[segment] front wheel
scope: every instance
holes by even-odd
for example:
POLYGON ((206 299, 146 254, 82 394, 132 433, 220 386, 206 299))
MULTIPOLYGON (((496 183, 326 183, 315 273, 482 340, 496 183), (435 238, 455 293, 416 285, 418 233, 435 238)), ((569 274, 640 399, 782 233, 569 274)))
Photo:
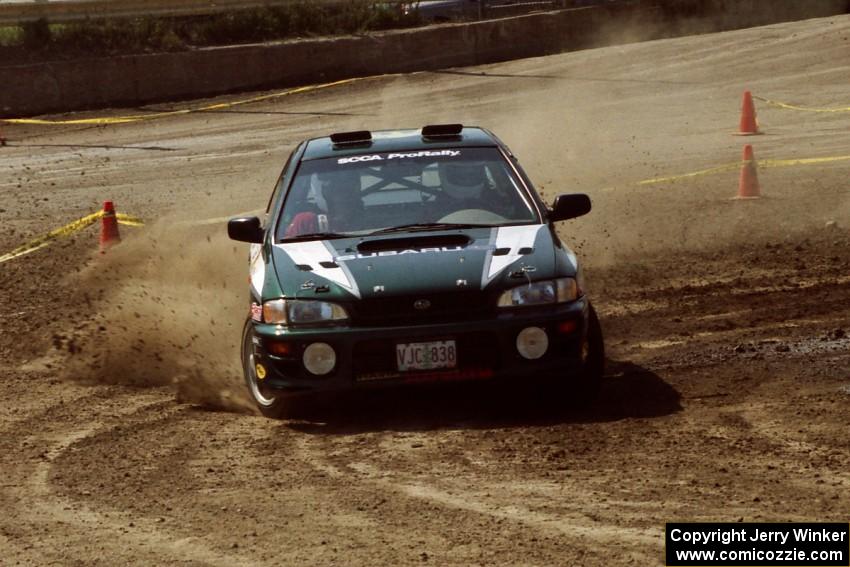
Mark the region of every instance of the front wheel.
POLYGON ((242 343, 242 363, 244 378, 250 394, 262 415, 271 418, 279 419, 285 416, 288 406, 286 398, 283 394, 263 385, 262 380, 257 373, 257 364, 255 360, 253 345, 254 334, 252 322, 250 318, 246 322, 243 330, 242 343))
POLYGON ((592 304, 589 308, 587 334, 581 346, 582 350, 582 368, 577 372, 568 376, 561 374, 551 376, 546 389, 550 395, 555 390, 552 400, 556 399, 572 407, 579 407, 589 405, 597 396, 601 388, 605 364, 604 340, 600 323, 592 304))
POLYGON ((587 404, 595 399, 599 393, 602 383, 605 367, 605 361, 604 340, 600 322, 593 306, 589 305, 587 338, 583 344, 583 367, 577 378, 576 389, 576 401, 587 404))

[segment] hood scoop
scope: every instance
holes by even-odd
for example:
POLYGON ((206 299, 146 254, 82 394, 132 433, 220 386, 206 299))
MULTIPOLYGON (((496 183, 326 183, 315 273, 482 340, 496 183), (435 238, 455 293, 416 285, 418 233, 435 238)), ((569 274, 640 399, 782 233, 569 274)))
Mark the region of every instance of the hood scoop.
POLYGON ((443 235, 427 235, 411 237, 393 238, 370 240, 364 241, 358 244, 357 248, 358 252, 362 253, 416 249, 451 247, 465 247, 471 242, 471 238, 463 234, 447 234, 443 235))

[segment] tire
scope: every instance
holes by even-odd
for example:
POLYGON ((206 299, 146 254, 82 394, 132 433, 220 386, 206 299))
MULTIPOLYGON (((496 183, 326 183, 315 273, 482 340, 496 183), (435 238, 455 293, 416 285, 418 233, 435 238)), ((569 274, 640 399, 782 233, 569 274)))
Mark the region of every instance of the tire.
POLYGON ((577 403, 586 404, 592 402, 598 395, 601 387, 605 369, 605 359, 604 340, 600 322, 593 306, 589 305, 587 340, 588 351, 583 368, 577 376, 575 387, 575 398, 577 403))
POLYGON ((286 396, 281 392, 276 392, 268 388, 263 387, 257 376, 253 350, 253 323, 249 317, 243 329, 241 358, 244 378, 250 395, 262 415, 275 419, 280 419, 286 416, 289 406, 286 396))
POLYGON ((568 376, 558 375, 550 377, 545 393, 552 396, 549 401, 556 400, 560 403, 566 403, 569 407, 578 408, 588 405, 594 401, 598 395, 601 388, 605 365, 604 341, 601 326, 592 304, 589 308, 587 338, 587 353, 582 370, 568 376))

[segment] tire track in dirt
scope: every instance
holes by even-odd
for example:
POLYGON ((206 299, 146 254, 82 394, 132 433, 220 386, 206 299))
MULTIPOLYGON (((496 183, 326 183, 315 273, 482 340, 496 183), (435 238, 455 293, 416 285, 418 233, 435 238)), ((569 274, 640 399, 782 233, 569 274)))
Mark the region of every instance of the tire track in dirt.
POLYGON ((4 468, 11 483, 23 497, 13 498, 18 517, 35 531, 46 530, 52 532, 51 526, 62 526, 62 535, 47 543, 14 544, 19 552, 36 553, 45 562, 79 562, 91 564, 86 552, 78 558, 74 556, 72 541, 87 541, 89 546, 99 547, 106 564, 115 564, 122 556, 128 561, 142 561, 154 564, 176 561, 192 564, 222 566, 254 564, 242 557, 224 555, 193 542, 191 538, 181 538, 157 525, 156 520, 134 517, 132 522, 121 512, 100 510, 91 506, 89 502, 73 500, 59 493, 51 481, 56 462, 83 442, 104 434, 129 420, 143 422, 168 420, 185 409, 175 405, 163 391, 138 391, 104 387, 81 388, 72 385, 73 395, 71 403, 81 414, 72 428, 67 429, 61 425, 53 426, 49 415, 57 409, 55 404, 47 404, 2 431, 10 442, 37 448, 41 451, 35 463, 10 464, 4 468), (124 528, 129 523, 134 530, 124 528))
MULTIPOLYGON (((503 533, 512 526, 558 540, 563 547, 585 552, 596 551, 602 556, 611 545, 627 542, 633 558, 643 562, 654 560, 660 552, 659 543, 663 534, 658 528, 638 528, 609 523, 587 512, 592 508, 586 505, 591 499, 581 494, 582 486, 572 482, 566 491, 564 486, 554 485, 534 501, 526 489, 533 480, 517 478, 509 482, 499 482, 499 474, 492 474, 500 463, 480 460, 467 467, 458 464, 456 473, 452 475, 435 474, 433 470, 412 471, 416 462, 405 461, 400 455, 410 452, 410 447, 420 447, 425 443, 434 443, 434 434, 407 433, 402 436, 377 434, 330 442, 308 437, 297 438, 294 448, 300 456, 299 461, 323 472, 341 488, 355 479, 359 489, 382 494, 387 501, 412 500, 415 508, 417 502, 425 502, 444 511, 461 511, 464 523, 473 523, 469 516, 486 517, 497 521, 503 533), (569 511, 562 509, 552 512, 530 508, 529 503, 540 504, 550 498, 562 499, 564 492, 569 492, 569 511), (362 460, 361 447, 379 447, 378 452, 390 457, 376 464, 362 460)), ((458 436, 453 432, 436 432, 436 437, 447 444, 458 436)))

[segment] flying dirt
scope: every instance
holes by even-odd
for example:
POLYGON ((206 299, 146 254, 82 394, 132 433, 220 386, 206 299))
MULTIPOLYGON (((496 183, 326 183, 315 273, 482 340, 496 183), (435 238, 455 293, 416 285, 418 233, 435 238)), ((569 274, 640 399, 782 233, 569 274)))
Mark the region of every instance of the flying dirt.
POLYGON ((96 229, 88 229, 0 265, 0 467, 0 550, 11 565, 235 565, 396 564, 663 565, 664 523, 678 521, 847 521, 850 493, 850 185, 850 112, 817 112, 849 106, 850 15, 715 34, 616 46, 465 69, 377 78, 238 108, 104 127, 71 125, 4 127, 9 144, 0 150, 0 253, 99 209, 105 199, 145 221, 145 227, 121 227, 123 243, 100 255, 96 229), (582 411, 511 388, 467 387, 391 391, 319 401, 296 419, 274 421, 255 416, 244 390, 238 359, 240 332, 247 313, 247 246, 226 239, 226 219, 243 213, 262 214, 283 163, 298 140, 337 131, 396 128, 456 122, 487 127, 503 136, 548 201, 564 191, 589 193, 595 212, 560 226, 560 235, 583 257, 591 298, 600 315, 610 361, 599 401, 582 411), (785 108, 755 99, 762 136, 736 137, 742 91, 811 111, 785 108), (762 197, 736 201, 742 145, 754 146, 762 197))

